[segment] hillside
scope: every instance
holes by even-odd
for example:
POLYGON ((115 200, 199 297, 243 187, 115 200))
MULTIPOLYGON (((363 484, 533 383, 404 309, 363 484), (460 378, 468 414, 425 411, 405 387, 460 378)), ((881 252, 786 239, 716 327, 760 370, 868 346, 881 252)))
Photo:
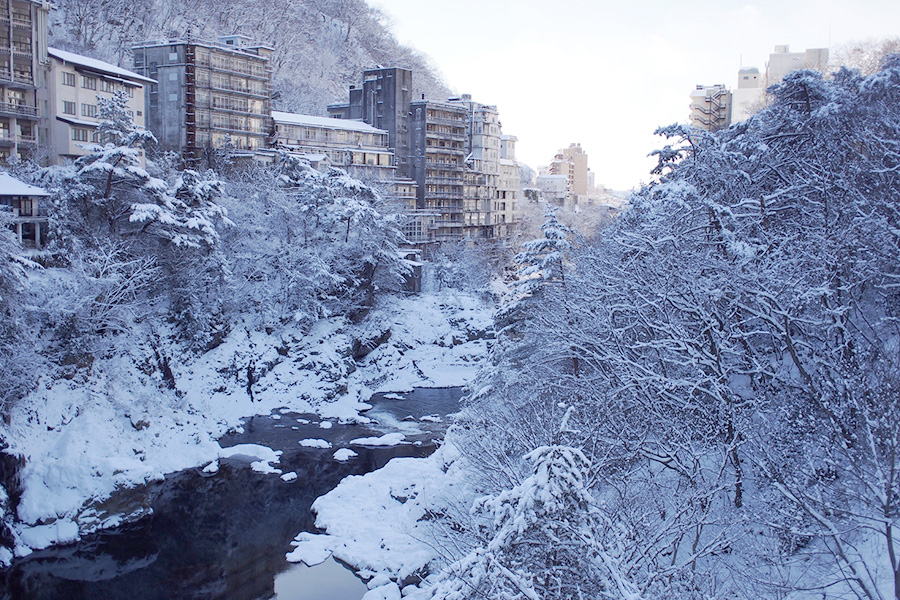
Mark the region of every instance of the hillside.
POLYGON ((193 0, 58 0, 50 16, 50 45, 125 66, 131 66, 130 46, 143 40, 184 38, 188 33, 196 39, 214 40, 221 35, 243 34, 273 47, 273 91, 280 94, 276 109, 322 115, 329 103, 346 100, 348 85, 357 83, 364 69, 379 65, 405 65, 415 72, 415 94, 440 99, 453 95, 426 56, 411 48, 401 45, 391 31, 389 17, 363 0, 260 0, 251 4, 237 0, 218 0, 212 3, 193 0))

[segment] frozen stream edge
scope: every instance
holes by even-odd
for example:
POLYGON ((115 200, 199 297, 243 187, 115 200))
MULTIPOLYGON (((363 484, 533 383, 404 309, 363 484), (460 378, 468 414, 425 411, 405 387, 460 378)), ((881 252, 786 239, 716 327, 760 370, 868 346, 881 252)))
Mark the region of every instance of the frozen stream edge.
MULTIPOLYGON (((139 366, 151 350, 141 346, 126 348, 120 355, 96 359, 91 370, 70 379, 41 378, 37 389, 11 410, 10 425, 6 426, 7 453, 25 459, 19 474, 21 493, 14 521, 9 514, 3 515, 14 541, 14 549, 0 548, 0 564, 9 564, 13 558, 144 516, 148 507, 140 498, 125 506, 115 501, 114 492, 165 478, 165 474, 212 464, 224 451, 216 440, 230 430, 240 427, 243 417, 268 414, 278 409, 312 413, 341 422, 366 422, 367 399, 377 391, 408 391, 415 387, 462 387, 473 378, 490 348, 492 306, 474 295, 447 292, 383 298, 363 324, 350 325, 342 319, 321 320, 306 336, 289 329, 271 334, 235 328, 220 346, 197 358, 183 356, 171 361, 177 389, 167 390, 158 372, 145 373, 139 366), (353 339, 370 339, 390 328, 391 337, 358 362, 350 356, 353 339), (248 387, 248 366, 257 375, 248 387)), ((257 448, 258 460, 272 467, 270 449, 257 448)), ((173 343, 161 351, 177 357, 180 349, 173 343)))

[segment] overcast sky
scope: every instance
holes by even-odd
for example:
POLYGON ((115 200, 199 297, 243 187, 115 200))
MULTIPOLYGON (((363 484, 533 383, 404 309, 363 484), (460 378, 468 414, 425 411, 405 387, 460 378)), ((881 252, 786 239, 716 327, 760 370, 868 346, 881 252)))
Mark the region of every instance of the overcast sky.
POLYGON ((558 149, 579 141, 587 153, 598 182, 614 189, 628 189, 646 180, 654 162, 645 156, 661 142, 652 132, 657 126, 687 121, 690 90, 697 84, 723 83, 734 89, 740 66, 758 66, 762 72, 775 44, 789 44, 792 52, 817 47, 835 47, 852 41, 900 36, 900 0, 765 0, 743 3, 724 0, 638 0, 614 2, 596 0, 370 0, 391 17, 398 40, 427 54, 455 93, 471 93, 475 101, 498 106, 504 133, 518 136, 517 158, 533 167, 548 163, 558 149))

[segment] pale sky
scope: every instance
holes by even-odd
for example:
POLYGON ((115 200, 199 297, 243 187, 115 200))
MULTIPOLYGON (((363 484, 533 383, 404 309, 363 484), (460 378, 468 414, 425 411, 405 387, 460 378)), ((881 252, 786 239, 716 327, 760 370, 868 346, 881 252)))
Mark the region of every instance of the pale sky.
POLYGON ((724 0, 659 0, 610 2, 605 0, 370 0, 391 17, 398 40, 427 54, 453 91, 472 94, 474 101, 498 106, 504 133, 518 136, 517 159, 533 167, 549 163, 556 151, 574 142, 581 143, 598 183, 614 189, 629 189, 647 180, 654 161, 645 155, 662 143, 653 133, 655 127, 688 120, 689 93, 695 85, 723 83, 733 90, 740 66, 756 66, 764 73, 766 60, 777 44, 789 44, 791 52, 820 47, 836 47, 847 42, 900 36, 900 0, 763 0, 743 3, 724 0))

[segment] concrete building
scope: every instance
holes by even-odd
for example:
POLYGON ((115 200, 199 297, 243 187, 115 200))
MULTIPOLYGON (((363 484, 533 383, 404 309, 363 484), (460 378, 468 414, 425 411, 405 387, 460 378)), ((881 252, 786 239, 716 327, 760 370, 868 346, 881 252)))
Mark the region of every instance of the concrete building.
POLYGON ((47 208, 42 205, 42 199, 51 195, 41 188, 26 184, 6 173, 0 171, 0 210, 11 210, 13 217, 13 226, 19 243, 24 246, 39 249, 44 245, 48 224, 47 208))
POLYGON ((541 173, 535 180, 535 186, 542 194, 544 201, 559 206, 564 206, 570 193, 569 186, 569 177, 564 174, 541 173))
POLYGON ((715 131, 728 127, 731 123, 732 94, 723 83, 709 86, 697 85, 690 95, 691 102, 690 107, 690 122, 695 128, 715 131))
POLYGON ((732 101, 731 124, 737 123, 745 120, 765 105, 765 91, 763 85, 763 79, 758 68, 754 67, 742 67, 738 73, 738 87, 732 91, 732 101))
POLYGON ((188 165, 198 165, 216 150, 232 147, 237 150, 255 150, 267 147, 271 132, 271 67, 268 60, 273 49, 253 42, 245 36, 234 35, 219 38, 217 43, 190 39, 146 42, 133 46, 134 68, 141 75, 158 81, 148 87, 146 96, 147 126, 157 137, 162 149, 181 153, 188 165))
POLYGON ((466 94, 448 101, 453 104, 458 104, 466 108, 466 143, 464 203, 464 215, 465 223, 463 236, 470 239, 495 238, 505 226, 498 211, 499 200, 501 139, 502 135, 497 107, 483 104, 473 101, 471 95, 466 94))
POLYGON ((518 140, 515 136, 507 135, 501 135, 500 170, 497 205, 494 212, 499 218, 501 225, 501 231, 497 234, 503 236, 511 234, 511 228, 515 226, 518 216, 518 203, 522 195, 522 184, 520 166, 516 159, 515 145, 518 140))
POLYGON ((47 160, 53 164, 60 164, 88 153, 82 146, 89 142, 101 142, 95 134, 100 122, 98 111, 98 99, 109 98, 117 91, 124 90, 128 96, 128 109, 136 126, 143 128, 145 124, 144 85, 154 85, 155 81, 111 64, 54 48, 49 48, 49 71, 46 78, 47 110, 41 119, 41 129, 46 132, 41 144, 49 147, 51 153, 47 160))
POLYGON ((412 99, 412 70, 400 67, 370 69, 363 72, 363 86, 350 86, 349 102, 329 105, 328 113, 333 118, 363 121, 374 127, 388 132, 388 147, 394 154, 399 177, 410 177, 410 103, 412 99))
POLYGON ((410 149, 411 153, 410 176, 417 184, 416 209, 428 215, 430 231, 426 237, 428 241, 443 241, 463 238, 465 223, 465 207, 464 203, 466 179, 465 171, 467 110, 464 106, 454 103, 421 100, 410 103, 410 149))
POLYGON ((765 87, 780 83, 787 74, 799 69, 807 69, 823 71, 827 68, 829 57, 829 48, 820 48, 808 49, 802 52, 790 52, 789 45, 776 45, 774 51, 769 57, 766 69, 765 87))
POLYGON ((502 132, 497 107, 474 102, 468 95, 442 102, 411 99, 412 71, 402 67, 365 70, 362 86, 351 86, 348 102, 328 106, 329 115, 340 120, 358 120, 388 132, 389 150, 394 151, 398 185, 408 180, 415 184, 416 198, 408 210, 411 221, 409 237, 419 243, 444 240, 493 238, 506 234, 512 214, 503 201, 500 189, 502 132))
POLYGON ((40 116, 39 89, 43 85, 44 66, 48 63, 47 46, 47 17, 50 7, 48 2, 33 0, 5 0, 0 7, 0 160, 15 156, 21 157, 36 150, 38 142, 38 124, 40 116))

